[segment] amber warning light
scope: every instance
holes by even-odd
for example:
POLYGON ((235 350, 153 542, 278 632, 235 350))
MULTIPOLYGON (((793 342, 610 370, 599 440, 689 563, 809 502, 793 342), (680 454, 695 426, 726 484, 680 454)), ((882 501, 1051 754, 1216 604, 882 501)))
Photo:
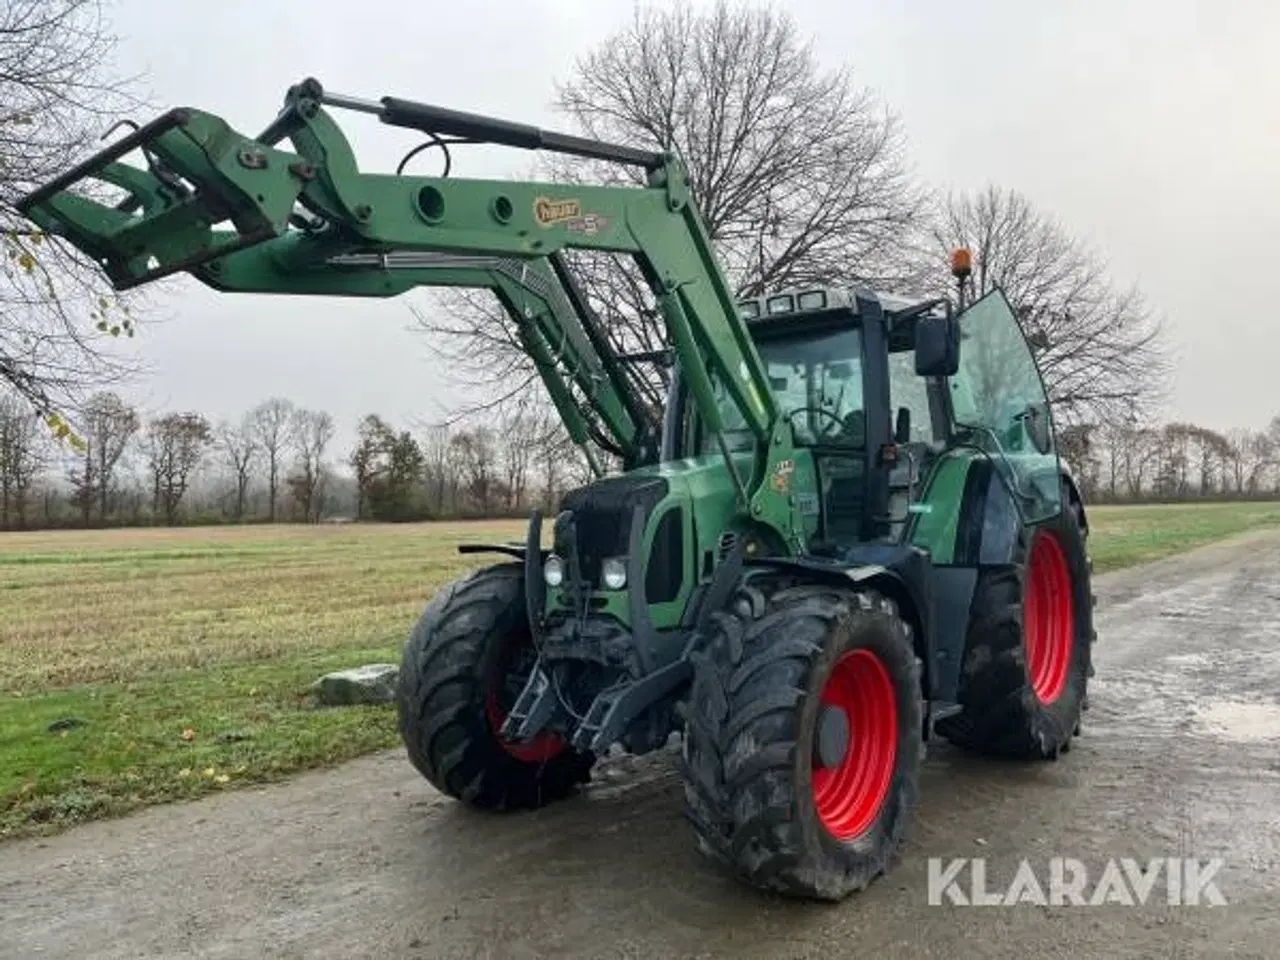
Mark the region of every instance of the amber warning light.
POLYGON ((969 249, 965 247, 959 247, 951 252, 951 271, 953 276, 962 280, 968 277, 972 269, 972 258, 969 249))

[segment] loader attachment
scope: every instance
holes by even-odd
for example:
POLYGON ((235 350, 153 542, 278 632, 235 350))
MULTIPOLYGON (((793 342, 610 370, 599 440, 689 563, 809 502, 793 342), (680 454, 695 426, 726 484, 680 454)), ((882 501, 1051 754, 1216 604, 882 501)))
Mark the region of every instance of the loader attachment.
POLYGON ((243 138, 216 116, 190 108, 176 108, 138 129, 20 200, 18 210, 47 232, 62 236, 96 260, 117 289, 124 290, 188 269, 272 238, 285 230, 306 171, 296 157, 243 138), (114 204, 101 198, 103 183, 124 191, 127 197, 114 204), (118 161, 138 149, 147 160, 147 170, 118 161))
POLYGON ((18 207, 31 221, 95 258, 115 287, 123 290, 183 271, 218 292, 390 298, 417 287, 467 285, 473 280, 497 293, 563 414, 573 405, 594 417, 567 415, 630 468, 657 460, 660 403, 646 403, 577 286, 564 253, 580 249, 630 259, 653 304, 705 431, 722 453, 740 508, 789 537, 795 508, 785 488, 766 480, 792 463, 792 426, 780 418, 766 373, 693 197, 687 171, 679 158, 391 97, 372 100, 335 94, 311 77, 289 88, 277 117, 256 137, 238 132, 217 116, 192 108, 176 109, 135 131, 23 199, 18 207), (383 124, 422 132, 435 144, 488 143, 607 161, 644 169, 643 183, 613 185, 449 177, 403 174, 363 171, 331 109, 373 114, 383 124), (722 390, 756 443, 748 472, 742 470, 725 440, 725 414, 716 390, 722 390), (107 201, 91 187, 95 180, 124 192, 123 201, 107 201), (129 166, 120 159, 137 150, 146 166, 129 166), (460 271, 458 258, 479 258, 460 271))

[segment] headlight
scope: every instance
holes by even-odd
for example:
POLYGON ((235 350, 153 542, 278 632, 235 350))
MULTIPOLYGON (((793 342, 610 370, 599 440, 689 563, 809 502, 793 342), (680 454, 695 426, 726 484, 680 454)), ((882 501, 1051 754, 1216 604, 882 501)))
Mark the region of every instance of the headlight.
POLYGON ((624 558, 608 558, 603 561, 601 569, 603 583, 608 589, 619 590, 625 587, 627 582, 626 564, 624 558))
POLYGON ((563 583, 564 577, 563 563, 558 556, 552 555, 547 558, 544 567, 544 579, 546 584, 552 587, 558 587, 563 583))

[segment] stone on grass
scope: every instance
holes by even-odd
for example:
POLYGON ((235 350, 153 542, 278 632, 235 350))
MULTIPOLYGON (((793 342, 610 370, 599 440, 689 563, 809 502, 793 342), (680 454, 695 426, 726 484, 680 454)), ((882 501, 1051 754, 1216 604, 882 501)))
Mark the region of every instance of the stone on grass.
POLYGON ((327 674, 312 684, 312 690, 321 706, 340 706, 387 703, 394 700, 399 666, 392 664, 369 664, 363 666, 327 674))

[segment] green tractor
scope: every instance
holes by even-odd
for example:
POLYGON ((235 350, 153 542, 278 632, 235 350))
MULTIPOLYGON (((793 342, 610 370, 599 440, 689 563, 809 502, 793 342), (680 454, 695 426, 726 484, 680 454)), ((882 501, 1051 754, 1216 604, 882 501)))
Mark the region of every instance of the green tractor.
POLYGON ((1057 454, 1051 412, 1033 354, 1002 292, 964 302, 967 253, 952 262, 961 296, 914 303, 859 289, 796 289, 738 303, 725 281, 678 158, 390 97, 374 101, 332 93, 311 78, 289 89, 278 117, 255 138, 198 109, 174 109, 24 198, 22 209, 33 222, 95 258, 118 290, 184 271, 217 291, 386 298, 423 286, 491 289, 507 312, 569 434, 587 453, 600 476, 566 495, 555 517, 532 516, 524 543, 463 546, 506 556, 434 595, 405 645, 397 706, 408 759, 438 789, 475 809, 532 809, 572 794, 611 748, 644 755, 681 735, 685 806, 701 851, 755 886, 807 898, 840 899, 886 872, 912 818, 925 742, 937 735, 973 751, 1026 760, 1053 759, 1069 748, 1085 705, 1094 636, 1085 508, 1057 454), (425 134, 433 146, 479 142, 564 153, 641 167, 645 185, 602 187, 430 176, 362 172, 332 110, 355 110, 425 134), (619 355, 578 283, 569 256, 579 250, 629 256, 651 291, 670 347, 653 355, 619 355), (668 364, 666 408, 644 402, 638 379, 646 362, 668 364), (605 450, 623 469, 609 476, 591 451, 605 450), (80 186, 91 179, 114 187, 118 201, 80 186), (120 161, 138 150, 143 166, 120 161))

